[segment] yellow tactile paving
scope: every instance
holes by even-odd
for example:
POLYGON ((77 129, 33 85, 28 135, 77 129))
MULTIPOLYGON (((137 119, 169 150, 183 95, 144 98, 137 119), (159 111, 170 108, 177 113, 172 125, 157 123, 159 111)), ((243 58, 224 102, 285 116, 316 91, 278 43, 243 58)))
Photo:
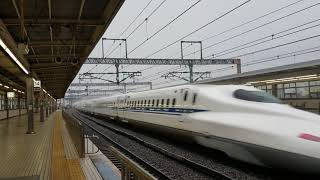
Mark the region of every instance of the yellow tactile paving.
POLYGON ((66 159, 64 148, 62 135, 65 133, 63 133, 62 120, 62 116, 60 111, 59 111, 55 113, 54 123, 53 138, 52 159, 52 163, 51 180, 80 180, 85 179, 84 176, 83 172, 81 168, 79 159, 66 159))

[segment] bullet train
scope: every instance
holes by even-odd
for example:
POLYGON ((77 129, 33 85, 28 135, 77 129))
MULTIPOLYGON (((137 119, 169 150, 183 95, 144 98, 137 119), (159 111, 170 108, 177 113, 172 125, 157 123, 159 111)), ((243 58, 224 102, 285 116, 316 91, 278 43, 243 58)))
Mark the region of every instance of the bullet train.
POLYGON ((315 114, 293 108, 283 103, 278 99, 265 92, 249 86, 235 85, 184 85, 135 93, 131 93, 109 97, 103 97, 87 100, 80 101, 75 104, 75 108, 81 111, 109 117, 109 118, 133 124, 141 125, 145 128, 152 128, 163 132, 174 133, 188 137, 187 139, 207 147, 222 151, 231 157, 236 159, 254 164, 275 168, 283 168, 299 172, 313 173, 320 174, 320 116, 315 114))

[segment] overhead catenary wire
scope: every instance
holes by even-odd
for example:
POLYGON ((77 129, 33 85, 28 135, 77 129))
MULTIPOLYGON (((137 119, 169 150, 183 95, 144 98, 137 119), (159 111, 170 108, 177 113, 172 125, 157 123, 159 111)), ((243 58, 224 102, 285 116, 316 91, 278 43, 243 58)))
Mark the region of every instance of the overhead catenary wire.
MULTIPOLYGON (((226 30, 222 32, 215 35, 211 36, 208 38, 201 40, 204 41, 205 41, 212 38, 226 33, 241 27, 254 22, 263 18, 271 15, 278 12, 290 7, 299 3, 306 0, 299 0, 294 2, 279 8, 275 10, 258 17, 248 21, 236 26, 226 30)), ((171 58, 175 56, 176 54, 180 54, 180 51, 179 51, 173 55, 169 56, 171 57, 165 58, 166 59, 171 58)), ((191 44, 188 45, 182 49, 184 50, 191 46, 191 44)), ((150 69, 156 66, 152 66, 152 67, 146 69, 150 69)))
MULTIPOLYGON (((312 36, 305 38, 293 41, 286 43, 271 47, 259 50, 252 52, 247 53, 233 57, 231 58, 237 58, 252 54, 261 52, 277 48, 293 44, 304 41, 312 39, 319 37, 320 37, 320 33, 319 35, 312 36)), ((301 51, 304 51, 302 50, 297 52, 301 52, 295 55, 298 55, 307 54, 307 52, 302 53, 301 51)), ((320 50, 313 50, 309 52, 308 53, 316 52, 320 51, 320 50)), ((231 68, 233 68, 233 66, 229 67, 226 67, 226 69, 231 68)), ((312 49, 316 49, 314 48, 309 48, 312 49)), ((275 60, 273 59, 269 61, 275 60)), ((213 72, 215 71, 210 71, 213 72)))
POLYGON ((203 0, 199 0, 197 1, 186 9, 181 13, 170 21, 165 25, 163 26, 150 36, 150 37, 143 41, 137 46, 131 50, 128 54, 130 54, 140 47, 154 37, 170 25, 185 14, 186 13, 196 6, 196 5, 202 1, 203 0))
POLYGON ((241 65, 244 66, 248 66, 261 63, 268 62, 276 60, 290 57, 294 57, 307 54, 318 52, 320 51, 320 46, 315 46, 317 47, 308 48, 301 50, 291 52, 269 57, 256 60, 248 61, 241 65))
POLYGON ((163 50, 169 47, 185 38, 199 31, 213 23, 219 20, 225 16, 238 9, 251 1, 252 0, 248 0, 239 5, 235 7, 223 14, 216 18, 212 20, 206 24, 196 29, 190 33, 175 41, 157 51, 150 55, 145 58, 147 58, 154 55, 163 50))
MULTIPOLYGON (((142 14, 149 6, 154 0, 150 0, 142 9, 134 19, 130 22, 128 26, 126 26, 122 32, 116 37, 121 38, 122 35, 126 32, 127 32, 127 31, 134 23, 142 14)), ((111 47, 109 49, 111 50, 114 45, 114 42, 111 47)), ((106 54, 107 54, 111 51, 107 51, 106 54)))
POLYGON ((151 3, 151 2, 155 0, 150 0, 147 4, 140 12, 128 26, 122 31, 118 37, 120 38, 132 25, 141 15, 147 8, 151 3))
POLYGON ((233 36, 220 41, 205 47, 202 50, 204 51, 215 46, 226 42, 237 37, 239 37, 243 35, 253 31, 261 28, 265 26, 281 20, 291 16, 302 12, 317 6, 320 5, 320 3, 317 3, 312 5, 296 11, 273 20, 263 24, 255 27, 246 31, 245 31, 233 36))
MULTIPOLYGON (((129 52, 128 54, 130 54, 138 48, 143 44, 155 36, 179 18, 183 15, 190 10, 200 2, 203 0, 199 0, 190 6, 176 17, 170 21, 164 26, 162 27, 152 35, 149 38, 147 35, 147 39, 144 41, 139 45, 129 52)), ((166 0, 163 0, 155 10, 151 12, 149 16, 144 20, 146 21, 141 22, 132 32, 127 38, 128 38, 145 22, 155 13, 155 11, 159 9, 163 4, 166 0)), ((152 68, 151 66, 150 69, 152 68)), ((126 65, 125 67, 127 67, 126 65)), ((147 69, 149 69, 148 67, 147 69)))
MULTIPOLYGON (((306 1, 304 0, 298 0, 298 1, 291 3, 275 10, 267 13, 263 15, 253 19, 245 22, 241 24, 230 28, 224 31, 219 33, 203 39, 200 41, 208 41, 208 40, 219 36, 234 30, 244 26, 248 24, 252 23, 266 17, 271 15, 288 8, 299 3, 303 1, 306 1)), ((180 53, 180 51, 178 51, 175 55, 180 53)))
MULTIPOLYGON (((214 54, 215 57, 220 57, 238 51, 252 47, 265 43, 278 39, 286 37, 304 31, 315 28, 320 26, 320 24, 313 25, 308 27, 291 32, 284 34, 283 33, 294 30, 313 23, 320 21, 320 19, 316 19, 309 22, 305 23, 301 25, 295 26, 291 28, 266 36, 257 39, 240 45, 215 53, 214 54)), ((186 57, 191 55, 195 52, 190 53, 185 55, 186 57)))
POLYGON ((278 45, 267 48, 262 49, 246 53, 231 57, 232 58, 237 58, 247 56, 249 55, 258 53, 266 51, 273 49, 278 48, 289 45, 304 41, 320 37, 320 34, 312 36, 311 36, 297 40, 288 42, 283 44, 278 45))
MULTIPOLYGON (((160 9, 160 7, 168 0, 164 0, 154 9, 153 10, 147 17, 147 18, 144 19, 137 27, 132 30, 134 31, 130 31, 132 32, 128 34, 130 35, 126 36, 125 40, 126 39, 130 39, 128 38, 131 37, 141 26, 145 23, 147 19, 150 19, 153 14, 155 14, 156 11, 160 9)), ((115 51, 118 47, 118 46, 113 49, 112 50, 106 57, 108 57, 115 52, 115 51)))
POLYGON ((160 9, 160 7, 168 0, 164 0, 149 14, 133 31, 125 38, 127 39, 139 29, 145 22, 145 21, 149 20, 152 15, 158 10, 160 9))
POLYGON ((317 19, 310 22, 297 26, 288 29, 280 32, 278 33, 273 34, 270 36, 266 36, 264 37, 251 42, 240 45, 227 50, 225 50, 221 51, 215 54, 217 55, 216 57, 222 56, 228 54, 241 50, 254 46, 267 42, 284 37, 295 34, 296 33, 311 29, 316 27, 320 26, 320 24, 318 24, 308 27, 292 32, 280 36, 276 36, 278 35, 288 31, 290 31, 297 28, 310 24, 315 22, 320 21, 320 19, 317 19), (249 46, 246 46, 244 45, 248 45, 257 42, 261 40, 267 39, 268 38, 272 38, 249 46), (246 47, 241 48, 243 46, 245 46, 246 47), (239 47, 240 49, 238 49, 239 47))
POLYGON ((166 49, 179 42, 185 38, 190 36, 191 35, 201 30, 215 22, 227 15, 243 6, 251 1, 252 0, 248 0, 243 3, 230 10, 216 18, 212 20, 206 24, 202 26, 187 34, 171 43, 165 46, 153 53, 147 56, 146 58, 148 58, 166 49))

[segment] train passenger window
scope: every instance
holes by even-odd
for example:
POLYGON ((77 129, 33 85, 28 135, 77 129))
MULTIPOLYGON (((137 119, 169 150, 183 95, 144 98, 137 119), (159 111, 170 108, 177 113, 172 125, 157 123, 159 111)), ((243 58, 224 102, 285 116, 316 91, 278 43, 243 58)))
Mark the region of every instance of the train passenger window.
POLYGON ((150 102, 152 101, 150 100, 148 100, 148 105, 146 106, 151 106, 150 102))
POLYGON ((152 103, 152 107, 156 106, 155 105, 155 100, 153 98, 152 103))
POLYGON ((147 106, 147 100, 144 101, 144 106, 147 106))
POLYGON ((268 103, 279 103, 279 104, 283 103, 282 101, 271 95, 263 91, 250 91, 242 89, 239 89, 234 92, 234 97, 238 99, 249 101, 259 102, 268 103))
POLYGON ((166 106, 169 107, 170 103, 170 99, 167 99, 166 106))
POLYGON ((172 102, 172 106, 173 108, 176 104, 176 100, 177 99, 173 98, 172 102))
POLYGON ((156 103, 156 107, 160 106, 159 105, 159 99, 157 99, 156 103))
POLYGON ((194 105, 196 103, 197 95, 195 92, 193 95, 192 104, 194 105))
POLYGON ((161 106, 164 107, 164 99, 162 99, 161 102, 161 106))
POLYGON ((185 91, 184 96, 184 101, 187 101, 188 95, 188 91, 185 91))

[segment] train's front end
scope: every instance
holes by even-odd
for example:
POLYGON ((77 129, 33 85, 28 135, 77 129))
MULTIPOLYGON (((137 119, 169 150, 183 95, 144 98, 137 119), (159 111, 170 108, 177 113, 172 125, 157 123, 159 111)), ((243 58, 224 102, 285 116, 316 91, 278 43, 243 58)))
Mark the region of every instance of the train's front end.
POLYGON ((320 116, 315 114, 293 108, 283 103, 276 98, 264 92, 252 87, 244 86, 227 85, 225 86, 199 86, 199 94, 201 99, 201 103, 206 106, 209 111, 198 113, 190 114, 189 118, 194 122, 193 129, 203 135, 196 137, 199 144, 223 151, 230 156, 240 160, 264 166, 285 168, 296 171, 314 173, 320 173, 320 116))

